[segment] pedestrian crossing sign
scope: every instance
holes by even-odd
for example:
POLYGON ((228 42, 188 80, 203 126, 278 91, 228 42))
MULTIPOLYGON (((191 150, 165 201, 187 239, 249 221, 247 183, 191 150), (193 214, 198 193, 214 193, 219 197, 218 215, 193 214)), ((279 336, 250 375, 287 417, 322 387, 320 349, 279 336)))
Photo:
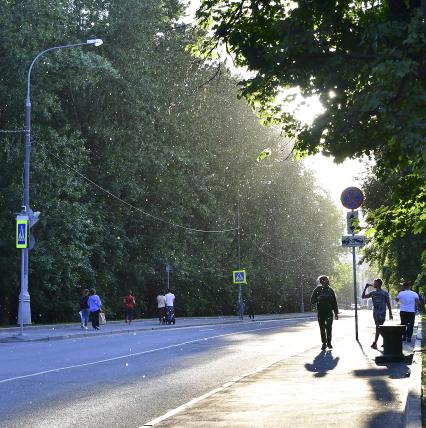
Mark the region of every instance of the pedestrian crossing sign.
POLYGON ((233 283, 236 284, 246 284, 246 271, 244 270, 236 270, 238 271, 233 271, 233 283))
POLYGON ((16 248, 28 248, 28 224, 29 222, 28 217, 22 216, 18 216, 16 220, 16 248))

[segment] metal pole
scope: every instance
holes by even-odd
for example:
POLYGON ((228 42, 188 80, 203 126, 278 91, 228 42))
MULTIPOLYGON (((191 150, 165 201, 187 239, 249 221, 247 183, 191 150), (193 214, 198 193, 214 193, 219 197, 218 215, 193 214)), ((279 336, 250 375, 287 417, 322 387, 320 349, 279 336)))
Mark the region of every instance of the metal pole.
MULTIPOLYGON (((31 117, 30 85, 32 68, 38 59, 45 53, 50 51, 87 45, 93 45, 98 46, 102 44, 102 40, 94 39, 85 42, 51 47, 37 54, 31 63, 28 70, 27 81, 27 93, 25 107, 25 149, 24 172, 23 208, 27 216, 31 216, 32 212, 29 205, 30 183, 30 163, 31 141, 30 129, 31 117)), ((23 324, 31 324, 31 319, 30 296, 28 290, 28 277, 29 255, 29 248, 23 248, 21 258, 21 291, 19 297, 18 320, 21 327, 21 335, 23 335, 23 324)))
POLYGON ((22 251, 21 256, 21 293, 19 297, 18 321, 18 322, 20 326, 20 333, 22 337, 24 333, 23 329, 23 325, 24 327, 22 312, 22 300, 23 300, 21 295, 24 288, 25 287, 23 283, 24 279, 24 275, 22 274, 25 270, 24 266, 25 262, 25 258, 24 251, 22 251))
POLYGON ((170 287, 169 283, 170 285, 169 278, 170 273, 168 269, 167 271, 167 291, 170 291, 170 287))
MULTIPOLYGON (((355 247, 352 247, 353 270, 354 295, 355 313, 355 335, 357 342, 358 340, 358 316, 357 309, 358 303, 357 298, 357 294, 356 273, 356 252, 355 247)), ((356 235, 355 234, 353 230, 352 232, 352 236, 356 235)), ((352 212, 354 211, 353 209, 352 212)))
POLYGON ((303 279, 302 277, 301 288, 301 294, 300 299, 301 297, 300 312, 303 313, 304 313, 304 307, 303 290, 303 279))
MULTIPOLYGON (((34 60, 30 67, 28 74, 27 87, 27 94, 25 108, 25 148, 24 173, 23 209, 28 216, 31 213, 29 205, 30 173, 30 158, 31 144, 30 127, 31 113, 30 90, 30 82, 31 70, 35 60, 34 60)), ((28 277, 29 255, 29 248, 23 248, 21 256, 22 260, 21 265, 21 291, 19 297, 18 321, 20 325, 21 335, 23 335, 23 324, 31 324, 31 319, 30 296, 28 290, 28 277)))
MULTIPOLYGON (((241 262, 240 241, 240 214, 239 205, 239 201, 238 199, 237 212, 237 266, 239 270, 241 266, 241 262)), ((238 303, 240 319, 243 319, 242 295, 242 285, 238 283, 238 303)))

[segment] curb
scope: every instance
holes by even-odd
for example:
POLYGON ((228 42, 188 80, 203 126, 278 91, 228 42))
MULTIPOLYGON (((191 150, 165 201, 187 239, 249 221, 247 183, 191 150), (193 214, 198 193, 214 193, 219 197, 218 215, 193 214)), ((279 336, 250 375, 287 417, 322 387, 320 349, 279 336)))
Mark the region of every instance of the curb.
POLYGON ((405 428, 422 428, 421 394, 422 361, 422 324, 421 319, 418 322, 415 344, 413 350, 414 355, 411 367, 411 372, 409 380, 406 405, 405 410, 405 428))
MULTIPOLYGON (((226 325, 243 323, 248 321, 241 320, 236 320, 223 321, 212 323, 208 323, 189 325, 175 325, 172 327, 164 328, 164 326, 148 326, 138 327, 131 329, 124 329, 112 331, 93 331, 89 333, 82 332, 51 336, 45 336, 32 338, 16 335, 0 338, 0 343, 14 343, 41 342, 62 340, 80 338, 116 335, 121 334, 126 334, 144 331, 163 330, 171 330, 187 328, 208 327, 219 325, 226 325)), ((306 316, 274 317, 258 320, 256 322, 271 321, 301 319, 309 319, 316 318, 316 315, 311 314, 306 316)))

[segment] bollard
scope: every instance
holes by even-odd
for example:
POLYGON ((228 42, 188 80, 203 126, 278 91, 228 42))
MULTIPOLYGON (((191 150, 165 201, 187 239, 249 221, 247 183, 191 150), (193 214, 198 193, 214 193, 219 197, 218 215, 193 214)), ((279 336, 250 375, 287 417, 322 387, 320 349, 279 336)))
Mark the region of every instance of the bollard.
POLYGON ((402 351, 402 336, 405 331, 405 325, 390 325, 388 326, 380 326, 379 330, 383 338, 384 349, 383 350, 383 355, 375 358, 375 363, 398 362, 405 362, 405 356, 402 351))

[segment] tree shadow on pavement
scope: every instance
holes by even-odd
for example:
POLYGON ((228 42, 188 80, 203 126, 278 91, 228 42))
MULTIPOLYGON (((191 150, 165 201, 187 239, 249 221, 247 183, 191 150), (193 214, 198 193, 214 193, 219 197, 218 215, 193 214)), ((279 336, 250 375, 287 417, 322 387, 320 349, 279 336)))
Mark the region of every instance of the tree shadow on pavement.
POLYGON ((367 428, 400 428, 404 427, 403 414, 399 412, 393 411, 387 411, 371 415, 371 417, 365 426, 367 428))
POLYGON ((339 357, 333 358, 332 351, 321 351, 314 359, 312 364, 306 362, 305 367, 308 371, 313 372, 315 377, 323 377, 327 375, 328 371, 333 370, 337 365, 339 361, 339 357))
MULTIPOLYGON (((375 400, 381 403, 379 406, 385 405, 390 407, 398 404, 400 398, 394 389, 391 388, 390 379, 401 379, 407 376, 409 369, 405 363, 389 363, 378 365, 371 360, 371 357, 366 354, 360 342, 358 342, 360 348, 365 357, 368 361, 369 368, 363 369, 353 370, 354 376, 368 378, 368 382, 374 395, 375 400)), ((394 410, 389 410, 377 413, 372 413, 367 423, 366 427, 371 428, 398 428, 403 427, 403 412, 399 412, 394 410)))

